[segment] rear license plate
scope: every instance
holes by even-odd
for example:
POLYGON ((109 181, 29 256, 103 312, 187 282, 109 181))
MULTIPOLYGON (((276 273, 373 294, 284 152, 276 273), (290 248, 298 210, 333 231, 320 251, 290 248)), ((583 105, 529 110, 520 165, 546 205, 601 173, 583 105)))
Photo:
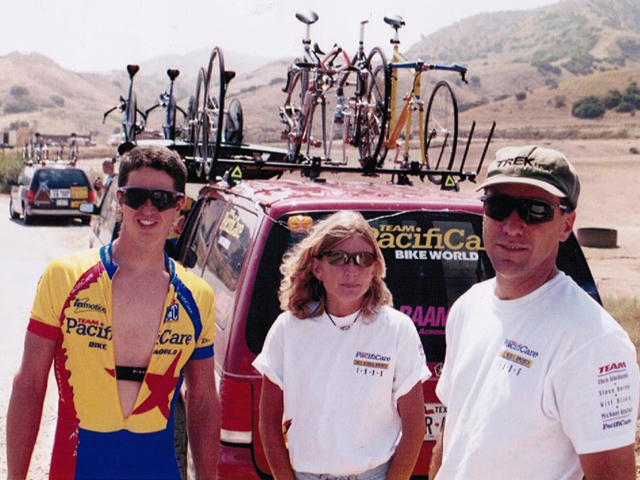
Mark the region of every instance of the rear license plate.
POLYGON ((88 196, 88 191, 87 187, 77 186, 72 186, 70 192, 70 194, 71 198, 76 199, 86 199, 88 196))
POLYGON ((425 418, 426 432, 424 440, 427 441, 435 441, 435 440, 442 430, 446 414, 446 406, 438 403, 427 403, 424 405, 425 413, 425 418))
POLYGON ((69 189, 51 189, 50 194, 51 198, 56 199, 67 199, 71 197, 71 190, 69 189))

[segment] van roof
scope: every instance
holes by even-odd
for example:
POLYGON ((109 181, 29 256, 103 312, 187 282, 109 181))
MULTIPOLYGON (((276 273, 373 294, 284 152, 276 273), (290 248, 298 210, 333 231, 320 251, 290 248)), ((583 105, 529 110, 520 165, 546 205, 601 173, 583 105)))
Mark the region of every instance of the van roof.
POLYGON ((410 210, 414 209, 453 210, 467 211, 477 213, 481 213, 481 204, 479 197, 457 192, 444 191, 436 188, 419 188, 411 186, 391 185, 379 183, 326 181, 327 182, 307 182, 296 180, 277 179, 279 180, 244 180, 232 186, 224 184, 212 184, 203 188, 199 196, 216 194, 224 196, 230 192, 237 198, 244 198, 248 203, 260 205, 261 209, 271 215, 279 215, 292 211, 352 209, 363 210, 410 210))

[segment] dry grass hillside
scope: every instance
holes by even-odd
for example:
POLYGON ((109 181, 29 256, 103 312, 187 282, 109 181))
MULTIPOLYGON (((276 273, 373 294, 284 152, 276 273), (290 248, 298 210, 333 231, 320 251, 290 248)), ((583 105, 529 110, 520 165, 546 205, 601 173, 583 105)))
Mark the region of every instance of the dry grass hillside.
MULTIPOLYGON (((455 75, 436 73, 427 75, 426 88, 443 78, 453 83, 461 113, 461 126, 466 129, 474 118, 480 126, 496 120, 498 137, 549 138, 634 138, 640 136, 634 113, 621 114, 610 111, 597 120, 580 120, 571 115, 573 103, 589 95, 604 95, 614 88, 623 91, 640 75, 640 0, 565 0, 556 4, 528 11, 512 11, 478 15, 467 18, 422 39, 414 45, 401 45, 407 57, 432 62, 465 64, 469 67, 468 84, 463 84, 455 75)), ((0 57, 0 130, 22 121, 46 133, 92 132, 99 143, 105 142, 119 126, 121 120, 116 114, 102 124, 102 113, 117 103, 120 94, 126 93, 128 80, 124 69, 106 74, 77 73, 66 71, 50 60, 37 54, 12 54, 0 57), (19 98, 14 95, 16 86, 29 92, 19 98), (17 113, 10 113, 17 102, 26 109, 17 113)), ((286 98, 282 90, 289 59, 267 61, 262 57, 244 56, 225 51, 225 67, 238 73, 228 88, 228 100, 236 96, 242 103, 245 121, 245 139, 251 142, 279 142, 281 128, 277 110, 286 98)), ((186 109, 189 96, 195 93, 197 71, 206 65, 211 49, 203 49, 184 56, 162 56, 143 64, 135 82, 138 104, 144 110, 155 104, 159 93, 167 88, 166 68, 177 68, 182 70, 175 87, 179 105, 186 109)), ((386 38, 368 39, 369 46, 383 45, 389 58, 391 54, 386 38)), ((161 114, 150 118, 149 130, 161 126, 161 114)), ((408 89, 408 79, 405 75, 400 90, 408 89)), ((407 29, 418 27, 407 18, 407 29)))

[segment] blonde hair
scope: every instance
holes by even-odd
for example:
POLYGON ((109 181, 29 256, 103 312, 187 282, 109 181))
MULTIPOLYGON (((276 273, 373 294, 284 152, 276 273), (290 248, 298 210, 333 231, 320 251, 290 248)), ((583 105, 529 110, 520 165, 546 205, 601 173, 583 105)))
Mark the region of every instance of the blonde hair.
POLYGON ((385 283, 386 267, 384 259, 370 226, 361 214, 354 211, 345 210, 334 213, 314 226, 309 235, 285 253, 280 269, 283 277, 279 290, 279 299, 282 310, 288 310, 301 319, 317 316, 324 312, 326 305, 326 292, 323 285, 312 273, 313 261, 322 253, 331 250, 337 245, 348 238, 361 237, 372 247, 377 258, 373 266, 374 274, 370 286, 363 299, 362 314, 364 322, 370 321, 380 306, 392 304, 392 295, 385 283))

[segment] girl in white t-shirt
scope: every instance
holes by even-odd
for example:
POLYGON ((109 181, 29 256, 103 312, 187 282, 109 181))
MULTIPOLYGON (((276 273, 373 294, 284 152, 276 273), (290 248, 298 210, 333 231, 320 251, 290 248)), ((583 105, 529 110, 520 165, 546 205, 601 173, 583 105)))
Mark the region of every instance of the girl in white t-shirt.
POLYGON ((425 434, 422 382, 430 376, 421 342, 411 319, 391 307, 392 297, 383 279, 386 271, 384 259, 369 225, 359 212, 340 211, 319 222, 308 236, 285 255, 281 269, 284 277, 278 294, 283 312, 268 333, 263 350, 253 364, 264 376, 260 406, 260 433, 271 470, 277 480, 308 480, 347 476, 359 480, 408 479, 415 465, 425 434))

